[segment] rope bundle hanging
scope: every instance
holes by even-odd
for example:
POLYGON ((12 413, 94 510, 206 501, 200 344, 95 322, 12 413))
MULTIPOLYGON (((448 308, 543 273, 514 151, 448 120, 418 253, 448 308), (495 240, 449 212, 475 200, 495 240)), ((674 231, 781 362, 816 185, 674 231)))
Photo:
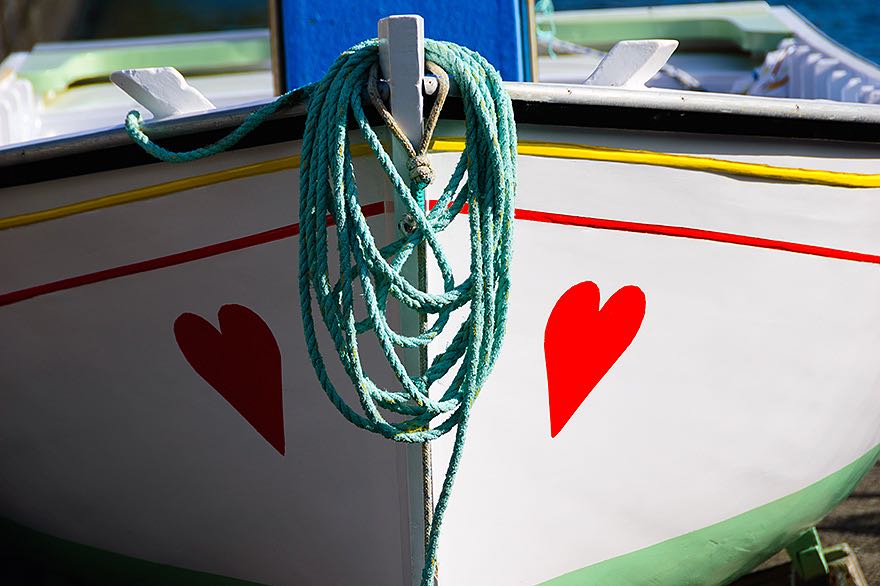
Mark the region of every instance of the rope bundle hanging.
MULTIPOLYGON (((421 584, 429 586, 435 574, 439 532, 460 461, 472 405, 495 362, 504 337, 510 282, 511 235, 516 179, 516 134, 511 103, 497 72, 479 54, 452 43, 425 40, 425 59, 443 86, 446 72, 456 80, 464 107, 466 147, 435 206, 425 213, 423 192, 434 178, 426 154, 431 132, 439 117, 441 97, 429 117, 425 139, 418 149, 409 144, 378 96, 376 85, 379 40, 369 40, 343 53, 320 82, 307 87, 308 109, 301 153, 299 283, 302 317, 308 351, 320 384, 341 415, 357 426, 399 442, 425 443, 455 430, 454 447, 430 526, 421 584), (347 128, 351 115, 397 193, 396 204, 405 206, 407 223, 399 240, 379 249, 361 211, 347 128), (466 208, 470 231, 470 274, 457 283, 437 236, 466 208), (342 365, 358 393, 360 411, 347 404, 331 381, 316 337, 313 304, 318 308, 342 365), (410 181, 400 176, 367 119, 361 97, 365 86, 390 130, 402 140, 410 155, 410 181), (445 350, 436 355, 423 373, 408 373, 397 353, 397 348, 423 349, 445 329, 453 312, 469 305, 466 316, 445 350), (358 336, 370 331, 375 335, 401 387, 392 389, 379 388, 364 370, 358 351, 358 336), (443 292, 431 295, 401 276, 403 265, 423 243, 431 251, 442 276, 443 292), (389 298, 435 321, 418 334, 408 336, 391 329, 385 314, 389 298), (332 217, 338 240, 335 263, 339 279, 331 277, 326 218, 332 217), (442 397, 430 398, 431 385, 448 375, 452 376, 442 397), (360 289, 367 314, 359 320, 355 311, 356 284, 360 289), (394 416, 395 422, 383 415, 383 410, 394 416)), ((292 91, 250 115, 242 125, 216 143, 187 152, 172 152, 152 142, 141 129, 139 112, 132 111, 125 120, 130 137, 149 153, 165 162, 187 162, 225 151, 258 126, 290 99, 292 91)))
POLYGON ((368 122, 362 104, 361 92, 378 58, 378 40, 362 43, 341 55, 311 94, 303 145, 300 178, 300 286, 304 328, 310 355, 322 387, 342 415, 355 425, 399 442, 427 442, 455 430, 455 444, 431 525, 422 584, 429 585, 434 575, 439 531, 460 460, 472 404, 496 360, 504 335, 510 282, 509 271, 516 170, 516 137, 511 104, 496 71, 479 55, 455 44, 425 40, 425 58, 456 79, 465 110, 466 146, 437 204, 425 213, 422 194, 430 179, 421 159, 409 166, 414 175, 413 188, 400 176, 368 122), (347 129, 350 112, 398 195, 396 200, 413 222, 412 232, 382 249, 378 248, 361 211, 347 129), (467 204, 470 231, 470 275, 457 283, 437 237, 467 204), (316 338, 312 310, 313 298, 341 361, 358 394, 361 413, 346 403, 329 378, 316 338), (469 312, 447 348, 436 356, 423 374, 408 374, 395 349, 426 347, 446 326, 453 311, 469 304, 469 312), (401 268, 422 241, 432 253, 443 279, 443 294, 426 293, 400 275, 401 268), (381 389, 365 372, 358 353, 358 334, 373 331, 401 388, 381 389), (404 335, 391 329, 384 312, 390 295, 408 308, 433 317, 434 322, 418 335, 404 335), (331 278, 326 215, 334 220, 338 241, 335 261, 339 280, 331 278), (428 389, 457 366, 450 383, 440 398, 430 398, 428 389), (358 283, 366 306, 366 318, 357 319, 354 300, 358 283), (406 416, 403 422, 392 422, 382 412, 406 416))

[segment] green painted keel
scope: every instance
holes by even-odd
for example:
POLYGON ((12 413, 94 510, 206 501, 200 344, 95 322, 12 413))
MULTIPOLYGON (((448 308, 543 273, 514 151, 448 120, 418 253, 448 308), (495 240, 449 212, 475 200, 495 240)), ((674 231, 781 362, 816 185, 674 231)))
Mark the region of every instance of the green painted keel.
POLYGON ((880 457, 879 445, 854 462, 835 473, 799 491, 747 512, 713 525, 628 554, 607 560, 544 582, 541 586, 703 586, 729 584, 786 546, 804 531, 818 522, 853 491, 858 483, 880 457))

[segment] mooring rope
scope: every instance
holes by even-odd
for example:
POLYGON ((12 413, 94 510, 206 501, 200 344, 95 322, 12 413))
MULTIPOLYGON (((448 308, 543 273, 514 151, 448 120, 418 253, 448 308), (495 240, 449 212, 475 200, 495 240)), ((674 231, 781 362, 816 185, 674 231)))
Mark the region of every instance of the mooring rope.
MULTIPOLYGON (((365 84, 375 103, 379 40, 373 39, 349 49, 338 58, 321 81, 308 87, 307 121, 301 150, 299 282, 302 319, 309 355, 322 388, 338 411, 352 424, 398 442, 425 443, 455 430, 454 446, 430 526, 421 585, 429 586, 433 581, 440 530, 461 458, 472 406, 496 360, 504 338, 510 283, 511 235, 516 184, 516 134, 511 103, 496 70, 477 53, 451 43, 425 39, 425 58, 443 86, 446 72, 456 80, 464 107, 466 145, 436 205, 426 213, 424 191, 434 176, 425 154, 443 102, 439 96, 426 127, 425 139, 417 150, 407 141, 383 105, 376 104, 388 127, 410 153, 410 178, 402 178, 367 120, 361 97, 365 84), (348 130, 351 115, 394 188, 406 218, 399 240, 379 249, 361 210, 348 130), (457 283, 438 236, 467 205, 470 232, 470 275, 457 283), (330 379, 316 336, 313 305, 317 306, 341 363, 358 393, 360 411, 347 404, 330 379), (409 374, 397 353, 397 348, 424 348, 443 331, 455 311, 468 305, 466 315, 445 349, 434 357, 424 372, 409 374), (431 294, 406 280, 400 273, 405 263, 422 242, 432 252, 443 281, 443 293, 431 294), (384 390, 365 373, 358 349, 358 336, 372 330, 400 387, 384 390), (404 306, 435 320, 413 336, 394 331, 385 317, 389 296, 404 306), (331 276, 326 217, 330 216, 336 227, 336 278, 331 276), (450 378, 441 398, 430 398, 430 388, 449 374, 450 378), (356 317, 355 298, 366 307, 363 319, 356 317)), ((130 113, 125 125, 131 135, 146 151, 163 160, 178 162, 197 159, 227 149, 278 109, 289 93, 248 118, 243 125, 213 145, 183 153, 173 153, 153 144, 140 128, 137 113, 130 113)))

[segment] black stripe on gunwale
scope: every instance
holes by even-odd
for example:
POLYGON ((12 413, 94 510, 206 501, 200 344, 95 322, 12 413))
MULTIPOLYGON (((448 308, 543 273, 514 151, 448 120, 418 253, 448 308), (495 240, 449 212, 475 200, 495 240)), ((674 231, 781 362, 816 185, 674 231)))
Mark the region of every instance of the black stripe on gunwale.
MULTIPOLYGON (((560 103, 537 101, 514 100, 515 117, 518 124, 541 124, 602 129, 634 130, 793 139, 812 139, 875 144, 880 143, 880 125, 866 122, 782 117, 719 112, 690 111, 659 108, 560 103)), ((106 147, 58 154, 20 163, 0 164, 0 187, 23 185, 158 162, 136 145, 120 130, 118 139, 106 147)), ((305 117, 300 104, 293 104, 255 130, 231 150, 242 149, 302 139, 305 117), (293 107, 299 112, 290 113, 293 107)), ((166 148, 179 151, 194 149, 218 140, 244 119, 242 115, 217 128, 159 139, 159 143, 166 148)), ((444 107, 443 118, 456 120, 464 119, 461 99, 450 98, 444 107)), ((378 116, 371 116, 371 124, 381 124, 378 116)))

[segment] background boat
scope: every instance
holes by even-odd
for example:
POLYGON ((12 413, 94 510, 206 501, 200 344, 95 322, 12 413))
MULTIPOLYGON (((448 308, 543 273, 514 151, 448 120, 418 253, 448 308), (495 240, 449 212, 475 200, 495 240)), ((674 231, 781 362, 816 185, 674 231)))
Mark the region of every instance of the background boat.
MULTIPOLYGON (((793 10, 759 1, 643 8, 576 10, 539 13, 535 79, 542 82, 583 84, 617 41, 670 37, 681 43, 664 69, 646 84, 651 87, 868 103, 880 102, 880 68, 829 38, 793 10)), ((114 126, 137 104, 109 82, 109 74, 120 68, 176 66, 198 90, 220 107, 264 101, 280 89, 294 89, 273 83, 273 54, 268 31, 255 29, 246 31, 206 32, 131 39, 37 44, 32 50, 12 53, 0 65, 0 146, 114 126)), ((257 23, 250 4, 242 0, 197 27, 204 28, 213 23, 228 27, 233 15, 244 23, 257 23)), ((115 4, 98 2, 91 9, 108 21, 114 18, 115 4)), ((190 22, 194 17, 179 18, 162 4, 154 9, 162 11, 169 23, 190 22)), ((167 33, 178 30, 169 25, 148 25, 167 33)), ((197 7, 188 5, 179 9, 192 12, 197 7)), ((122 28, 135 33, 145 29, 122 28)), ((275 64, 284 60, 276 53, 275 64)))

